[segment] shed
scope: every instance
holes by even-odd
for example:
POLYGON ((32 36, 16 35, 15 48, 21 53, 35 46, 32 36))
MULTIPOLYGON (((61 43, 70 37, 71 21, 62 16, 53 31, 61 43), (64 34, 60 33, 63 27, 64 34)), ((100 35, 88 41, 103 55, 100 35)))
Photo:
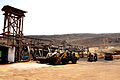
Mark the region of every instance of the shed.
POLYGON ((6 46, 0 45, 0 63, 4 64, 5 63, 11 62, 15 62, 15 47, 6 46))

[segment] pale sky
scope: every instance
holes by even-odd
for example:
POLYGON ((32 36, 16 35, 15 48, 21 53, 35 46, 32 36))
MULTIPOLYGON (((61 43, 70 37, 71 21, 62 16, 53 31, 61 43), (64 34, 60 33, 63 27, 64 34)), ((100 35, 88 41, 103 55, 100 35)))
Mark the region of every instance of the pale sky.
MULTIPOLYGON (((80 33, 115 33, 120 32, 120 0, 0 0, 0 9, 5 5, 9 5, 28 12, 28 13, 24 14, 27 16, 24 19, 24 35, 46 35, 61 34, 80 33)), ((3 22, 4 16, 2 15, 3 13, 4 12, 0 11, 0 33, 2 33, 3 26, 3 22)))

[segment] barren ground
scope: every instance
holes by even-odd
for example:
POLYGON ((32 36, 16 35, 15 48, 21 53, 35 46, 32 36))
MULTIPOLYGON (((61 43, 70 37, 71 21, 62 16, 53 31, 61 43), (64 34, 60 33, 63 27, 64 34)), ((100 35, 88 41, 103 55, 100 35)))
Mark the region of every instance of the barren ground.
POLYGON ((106 61, 105 61, 102 59, 96 62, 87 62, 86 59, 80 59, 77 64, 58 65, 54 66, 43 64, 38 64, 34 62, 21 63, 17 63, 5 65, 0 65, 0 80, 120 80, 120 60, 106 61))

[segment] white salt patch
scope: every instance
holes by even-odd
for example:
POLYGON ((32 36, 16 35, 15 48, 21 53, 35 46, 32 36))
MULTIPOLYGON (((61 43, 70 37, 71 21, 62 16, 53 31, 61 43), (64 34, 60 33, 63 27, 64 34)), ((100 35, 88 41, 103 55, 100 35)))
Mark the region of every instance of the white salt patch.
POLYGON ((50 65, 44 64, 32 63, 14 63, 16 64, 12 64, 8 66, 8 67, 16 69, 27 69, 34 68, 47 67, 52 66, 50 65))

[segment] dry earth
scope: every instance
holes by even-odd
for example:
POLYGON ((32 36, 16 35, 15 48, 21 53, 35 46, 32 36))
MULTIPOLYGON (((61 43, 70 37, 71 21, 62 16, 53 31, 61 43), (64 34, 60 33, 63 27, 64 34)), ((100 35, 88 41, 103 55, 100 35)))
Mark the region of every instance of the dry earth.
POLYGON ((87 62, 86 59, 80 59, 77 64, 58 65, 54 66, 44 64, 40 64, 33 62, 21 63, 17 63, 5 65, 0 65, 0 80, 120 80, 120 60, 108 61, 104 61, 103 59, 99 59, 99 61, 95 62, 87 62))

